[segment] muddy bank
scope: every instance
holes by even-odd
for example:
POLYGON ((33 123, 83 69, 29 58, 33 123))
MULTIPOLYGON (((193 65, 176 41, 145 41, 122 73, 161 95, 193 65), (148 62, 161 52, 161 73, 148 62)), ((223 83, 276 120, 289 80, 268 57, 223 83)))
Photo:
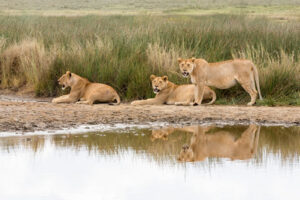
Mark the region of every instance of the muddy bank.
POLYGON ((52 129, 59 129, 79 126, 85 124, 89 125, 125 123, 134 124, 145 124, 161 122, 176 124, 191 124, 208 122, 245 123, 255 122, 256 123, 294 125, 300 125, 300 107, 264 107, 228 106, 220 105, 191 107, 179 106, 132 106, 128 104, 122 104, 118 106, 114 106, 102 104, 93 105, 65 104, 54 104, 47 102, 21 101, 11 101, 10 99, 0 98, 0 132, 9 131, 25 132, 52 129))

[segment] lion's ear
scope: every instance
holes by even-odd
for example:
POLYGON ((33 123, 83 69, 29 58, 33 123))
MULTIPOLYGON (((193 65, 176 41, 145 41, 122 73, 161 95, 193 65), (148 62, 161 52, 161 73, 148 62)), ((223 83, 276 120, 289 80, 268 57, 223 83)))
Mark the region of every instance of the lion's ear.
POLYGON ((178 58, 177 60, 179 64, 180 63, 182 62, 182 58, 178 58))
POLYGON ((193 63, 195 62, 196 58, 195 57, 191 57, 193 58, 191 59, 193 63))
POLYGON ((152 74, 150 77, 150 80, 153 81, 156 77, 156 76, 152 74))
POLYGON ((70 71, 67 71, 66 73, 70 78, 72 75, 70 71))
POLYGON ((168 76, 164 76, 162 77, 164 81, 167 81, 168 80, 168 76))

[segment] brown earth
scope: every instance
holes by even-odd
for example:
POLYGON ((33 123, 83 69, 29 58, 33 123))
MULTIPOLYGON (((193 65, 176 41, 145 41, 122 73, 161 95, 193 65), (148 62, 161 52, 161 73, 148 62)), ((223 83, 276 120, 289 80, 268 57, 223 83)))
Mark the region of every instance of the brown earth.
POLYGON ((60 129, 70 127, 74 127, 85 124, 112 124, 119 123, 142 124, 148 124, 154 122, 165 122, 175 124, 189 124, 209 122, 242 123, 246 124, 253 122, 261 124, 271 124, 300 125, 300 107, 259 107, 255 106, 251 107, 243 106, 228 106, 220 105, 188 107, 186 106, 171 106, 167 105, 157 106, 132 106, 128 104, 122 104, 117 106, 113 106, 104 104, 97 104, 92 106, 88 105, 72 104, 51 104, 49 99, 18 98, 9 96, 0 96, 0 132, 9 131, 18 131, 25 132, 37 130, 56 129, 60 129))

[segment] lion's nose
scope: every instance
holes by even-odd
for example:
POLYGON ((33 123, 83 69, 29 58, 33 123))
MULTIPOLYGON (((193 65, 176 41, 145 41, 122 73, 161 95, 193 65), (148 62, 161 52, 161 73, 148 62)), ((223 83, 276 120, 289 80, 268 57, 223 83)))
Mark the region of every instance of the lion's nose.
POLYGON ((182 147, 182 148, 184 151, 188 149, 189 149, 189 145, 188 144, 184 144, 182 147))

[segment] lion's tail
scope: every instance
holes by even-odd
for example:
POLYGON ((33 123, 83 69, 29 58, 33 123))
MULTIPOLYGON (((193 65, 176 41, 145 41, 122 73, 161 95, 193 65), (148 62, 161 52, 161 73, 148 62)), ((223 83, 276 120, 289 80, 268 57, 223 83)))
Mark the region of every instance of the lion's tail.
POLYGON ((118 94, 117 93, 115 98, 116 102, 116 105, 119 105, 121 102, 120 98, 118 94))
POLYGON ((259 78, 257 67, 253 64, 254 73, 254 77, 255 79, 256 85, 259 95, 260 100, 263 100, 260 89, 259 78))
POLYGON ((109 103, 109 105, 119 105, 121 101, 119 96, 116 92, 114 99, 113 98, 113 102, 109 103))

